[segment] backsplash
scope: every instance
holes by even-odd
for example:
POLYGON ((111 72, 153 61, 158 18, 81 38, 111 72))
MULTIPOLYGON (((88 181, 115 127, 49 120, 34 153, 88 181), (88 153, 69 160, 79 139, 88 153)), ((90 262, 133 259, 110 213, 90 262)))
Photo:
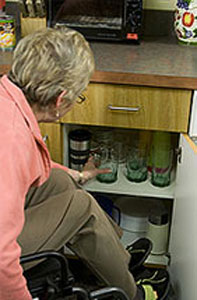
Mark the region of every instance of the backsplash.
POLYGON ((142 32, 142 36, 146 37, 147 36, 173 36, 175 35, 173 21, 174 23, 174 11, 156 10, 143 9, 142 32))

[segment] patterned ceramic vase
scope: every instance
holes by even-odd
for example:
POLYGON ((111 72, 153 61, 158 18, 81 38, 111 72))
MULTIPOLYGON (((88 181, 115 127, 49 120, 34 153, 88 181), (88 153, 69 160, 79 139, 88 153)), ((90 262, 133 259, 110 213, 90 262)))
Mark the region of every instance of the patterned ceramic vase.
POLYGON ((178 39, 181 43, 197 45, 197 0, 178 0, 176 6, 175 15, 175 19, 174 21, 175 31, 178 39))

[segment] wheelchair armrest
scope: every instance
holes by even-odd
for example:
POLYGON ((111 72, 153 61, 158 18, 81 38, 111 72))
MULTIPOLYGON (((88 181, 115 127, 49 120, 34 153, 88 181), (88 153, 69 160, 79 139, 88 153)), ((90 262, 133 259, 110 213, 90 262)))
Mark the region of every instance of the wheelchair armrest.
POLYGON ((40 261, 34 266, 24 271, 24 277, 26 278, 28 287, 33 297, 43 293, 48 293, 50 288, 52 291, 54 288, 54 293, 61 292, 67 294, 71 294, 72 286, 74 282, 74 278, 69 269, 68 264, 66 257, 62 254, 58 252, 54 251, 44 251, 40 252, 31 254, 21 257, 20 262, 22 264, 24 264, 35 261, 40 261))
MULTIPOLYGON (((58 252, 49 250, 50 251, 44 251, 27 255, 21 257, 20 262, 22 264, 29 263, 27 262, 32 262, 37 260, 48 259, 53 259, 57 260, 60 264, 61 268, 62 281, 65 283, 67 283, 69 278, 71 277, 71 274, 69 270, 68 263, 66 257, 62 254, 58 252)), ((28 275, 28 271, 29 273, 35 268, 39 268, 39 266, 34 266, 36 267, 33 267, 29 270, 26 271, 28 275)), ((38 264, 41 265, 42 263, 42 262, 38 264)))

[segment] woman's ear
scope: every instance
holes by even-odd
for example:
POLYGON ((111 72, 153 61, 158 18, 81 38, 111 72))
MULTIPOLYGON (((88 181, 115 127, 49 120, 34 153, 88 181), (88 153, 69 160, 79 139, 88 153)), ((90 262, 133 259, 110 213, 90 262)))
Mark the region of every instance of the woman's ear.
POLYGON ((56 103, 56 108, 59 108, 61 105, 63 101, 63 97, 66 93, 68 91, 62 91, 58 97, 57 96, 56 103))

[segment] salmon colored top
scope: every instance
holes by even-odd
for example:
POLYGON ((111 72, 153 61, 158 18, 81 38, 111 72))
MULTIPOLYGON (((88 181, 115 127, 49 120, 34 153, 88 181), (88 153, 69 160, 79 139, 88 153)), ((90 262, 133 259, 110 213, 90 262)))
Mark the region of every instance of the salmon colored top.
POLYGON ((21 251, 20 247, 17 242, 17 238, 21 232, 24 224, 24 208, 25 198, 28 191, 32 184, 41 185, 48 179, 52 167, 62 168, 67 170, 67 168, 52 162, 46 146, 43 141, 37 121, 30 106, 21 90, 15 85, 4 75, 0 80, 0 139, 1 143, 0 150, 0 235, 1 239, 0 244, 0 300, 28 300, 32 298, 27 288, 22 268, 19 262, 21 251))

